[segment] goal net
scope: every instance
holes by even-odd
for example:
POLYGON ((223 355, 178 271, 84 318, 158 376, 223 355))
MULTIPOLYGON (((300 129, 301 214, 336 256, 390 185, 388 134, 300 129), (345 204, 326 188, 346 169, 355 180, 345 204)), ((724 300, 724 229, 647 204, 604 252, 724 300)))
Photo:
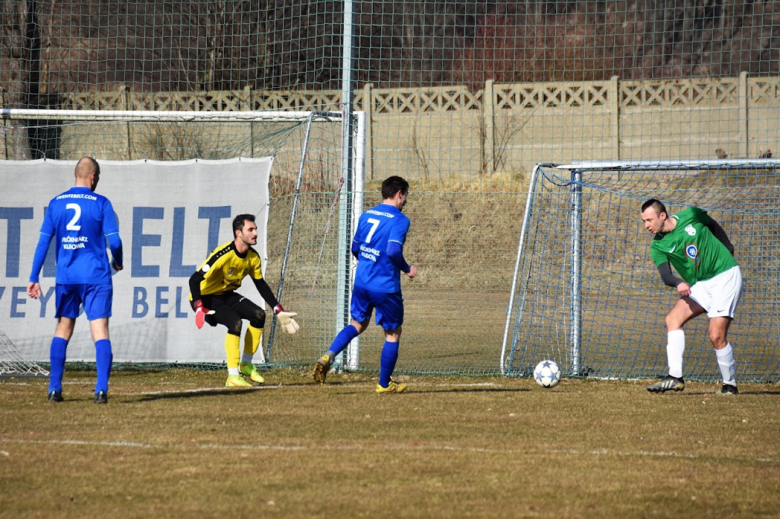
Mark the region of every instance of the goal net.
POLYGON ((50 373, 37 363, 32 361, 23 354, 0 328, 0 378, 13 377, 45 377, 50 373))
MULTIPOLYGON (((51 162, 74 161, 86 155, 108 164, 129 164, 156 172, 141 185, 129 168, 125 178, 108 180, 106 166, 98 192, 108 193, 109 183, 127 187, 127 193, 109 196, 119 217, 126 269, 116 276, 131 285, 121 295, 116 287, 111 337, 119 364, 222 366, 224 330, 218 330, 219 338, 203 331, 194 339, 180 341, 213 352, 213 359, 193 361, 173 352, 187 348, 186 344, 166 344, 172 328, 191 325, 188 277, 207 255, 214 239, 219 245, 232 239, 230 220, 238 213, 253 213, 266 225, 264 275, 286 309, 298 312, 302 331, 293 338, 276 332, 272 313, 268 310, 263 344, 254 361, 278 364, 310 363, 345 322, 350 286, 349 244, 351 240, 356 180, 360 176, 361 114, 354 114, 352 145, 345 153, 341 112, 170 112, 65 110, 4 110, 0 158, 13 162, 47 159, 51 162), (257 177, 238 187, 223 164, 238 161, 258 170, 257 177), (158 197, 180 200, 159 208, 132 199, 137 190, 160 191, 158 197), (175 172, 160 165, 179 165, 185 167, 181 182, 163 178, 175 172), (199 184, 199 200, 189 199, 190 183, 199 184), (157 286, 144 286, 155 275, 168 277, 157 286), (269 175, 260 171, 265 157, 273 164, 269 175), (127 308, 116 302, 118 298, 130 298, 127 308), (200 225, 193 233, 192 220, 200 225), (262 191, 253 182, 267 186, 262 191)), ((53 316, 53 297, 46 314, 23 294, 30 266, 25 256, 0 262, 0 286, 5 286, 6 298, 0 297, 0 311, 9 346, 0 349, 0 365, 12 366, 18 356, 42 365, 48 361, 48 343, 55 324, 34 336, 11 333, 20 321, 53 316)), ((21 194, 4 200, 1 206, 15 206, 13 216, 0 214, 0 246, 26 247, 20 236, 36 236, 48 198, 26 201, 21 194), (32 218, 17 212, 28 204, 32 218)), ((88 325, 77 324, 73 340, 91 344, 88 325)), ((53 288, 53 261, 44 265, 43 276, 53 288)), ((246 282, 249 298, 262 302, 251 283, 246 282)), ((71 178, 59 193, 72 185, 72 165, 71 178)), ((40 166, 35 175, 49 170, 40 166)))
MULTIPOLYGON (((632 162, 585 162, 560 165, 540 163, 533 171, 519 244, 501 355, 502 372, 514 375, 529 375, 537 361, 554 359, 569 376, 612 378, 645 378, 667 374, 665 316, 678 298, 676 291, 664 285, 649 255, 650 238, 639 216, 642 203, 651 197, 662 201, 671 215, 689 206, 701 207, 725 229, 735 247, 735 257, 743 273, 744 290, 728 337, 735 351, 739 381, 776 381, 780 376, 780 253, 780 225, 777 220, 780 177, 780 159, 632 162)), ((685 376, 695 380, 716 380, 719 376, 715 355, 707 333, 708 319, 704 315, 686 324, 685 376)))

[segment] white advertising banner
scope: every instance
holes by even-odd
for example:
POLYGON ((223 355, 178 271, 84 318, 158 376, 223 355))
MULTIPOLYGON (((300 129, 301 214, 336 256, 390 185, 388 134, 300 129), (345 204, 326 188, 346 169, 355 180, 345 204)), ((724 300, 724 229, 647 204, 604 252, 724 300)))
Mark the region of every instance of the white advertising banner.
MULTIPOLYGON (((115 362, 176 362, 181 363, 224 362, 224 327, 197 330, 189 303, 189 278, 214 248, 233 239, 232 219, 240 213, 255 214, 259 234, 256 249, 265 264, 270 172, 273 158, 258 159, 196 160, 177 162, 100 160, 101 176, 96 191, 111 201, 118 219, 124 254, 124 269, 113 276, 113 311, 109 326, 115 362)), ((28 360, 49 361, 49 347, 55 328, 55 280, 54 243, 50 247, 40 278, 42 297, 38 300, 29 299, 26 290, 45 209, 52 198, 74 186, 75 161, 36 160, 32 161, 0 161, 0 328, 28 360)), ((86 316, 80 315, 67 352, 68 361, 95 361, 95 351, 86 316)), ((265 306, 251 280, 247 280, 240 291, 259 305, 265 306)))

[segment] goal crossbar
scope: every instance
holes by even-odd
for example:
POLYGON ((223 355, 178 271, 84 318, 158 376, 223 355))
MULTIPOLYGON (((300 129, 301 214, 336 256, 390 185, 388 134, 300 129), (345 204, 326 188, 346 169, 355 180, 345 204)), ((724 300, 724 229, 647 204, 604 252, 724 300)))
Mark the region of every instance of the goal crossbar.
POLYGON ((662 160, 649 162, 645 161, 583 161, 564 164, 540 164, 541 167, 549 167, 561 170, 579 171, 583 172, 588 171, 643 170, 647 171, 660 170, 693 170, 713 168, 734 169, 750 169, 770 167, 777 168, 780 164, 780 159, 714 159, 710 160, 662 160))
POLYGON ((67 121, 72 120, 135 122, 173 122, 206 121, 231 122, 237 121, 248 122, 261 120, 266 122, 303 121, 313 116, 339 119, 343 116, 340 112, 324 111, 304 111, 296 112, 274 111, 161 111, 107 110, 57 110, 35 109, 1 109, 0 118, 8 120, 34 120, 38 119, 67 121))

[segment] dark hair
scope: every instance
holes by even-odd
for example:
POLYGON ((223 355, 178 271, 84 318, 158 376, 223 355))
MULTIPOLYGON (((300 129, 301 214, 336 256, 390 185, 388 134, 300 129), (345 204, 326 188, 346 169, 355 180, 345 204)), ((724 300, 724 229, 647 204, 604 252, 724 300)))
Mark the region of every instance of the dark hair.
POLYGON ((242 230, 245 224, 245 221, 255 222, 255 216, 251 214, 239 214, 234 218, 233 222, 233 226, 234 240, 236 235, 236 231, 242 230))
POLYGON ((656 199, 648 199, 641 207, 641 212, 643 212, 652 206, 658 214, 663 213, 661 212, 668 214, 667 210, 663 203, 662 203, 656 199))
POLYGON ((381 190, 383 199, 389 199, 394 197, 399 191, 403 194, 408 194, 409 185, 406 180, 399 176, 390 176, 382 182, 382 188, 381 190))

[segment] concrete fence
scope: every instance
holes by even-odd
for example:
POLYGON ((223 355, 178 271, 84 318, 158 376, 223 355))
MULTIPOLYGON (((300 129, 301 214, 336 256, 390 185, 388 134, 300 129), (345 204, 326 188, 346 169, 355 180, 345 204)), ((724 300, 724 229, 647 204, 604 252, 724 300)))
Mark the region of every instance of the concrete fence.
MULTIPOLYGON (((495 84, 489 80, 481 91, 471 92, 462 86, 409 89, 378 89, 369 84, 355 93, 354 108, 367 113, 366 168, 368 179, 399 173, 414 179, 441 180, 478 180, 498 175, 513 179, 529 171, 534 163, 576 160, 718 158, 748 158, 771 155, 780 149, 780 77, 751 78, 745 73, 735 78, 696 78, 654 81, 620 81, 617 77, 601 82, 495 84)), ((136 93, 123 88, 114 92, 73 93, 62 97, 61 108, 72 109, 175 110, 217 111, 254 110, 340 110, 340 91, 249 91, 136 93)), ((18 140, 8 128, 12 121, 3 121, 5 145, 0 148, 0 158, 18 158, 18 140)), ((4 107, 0 91, 0 107, 4 107)))

